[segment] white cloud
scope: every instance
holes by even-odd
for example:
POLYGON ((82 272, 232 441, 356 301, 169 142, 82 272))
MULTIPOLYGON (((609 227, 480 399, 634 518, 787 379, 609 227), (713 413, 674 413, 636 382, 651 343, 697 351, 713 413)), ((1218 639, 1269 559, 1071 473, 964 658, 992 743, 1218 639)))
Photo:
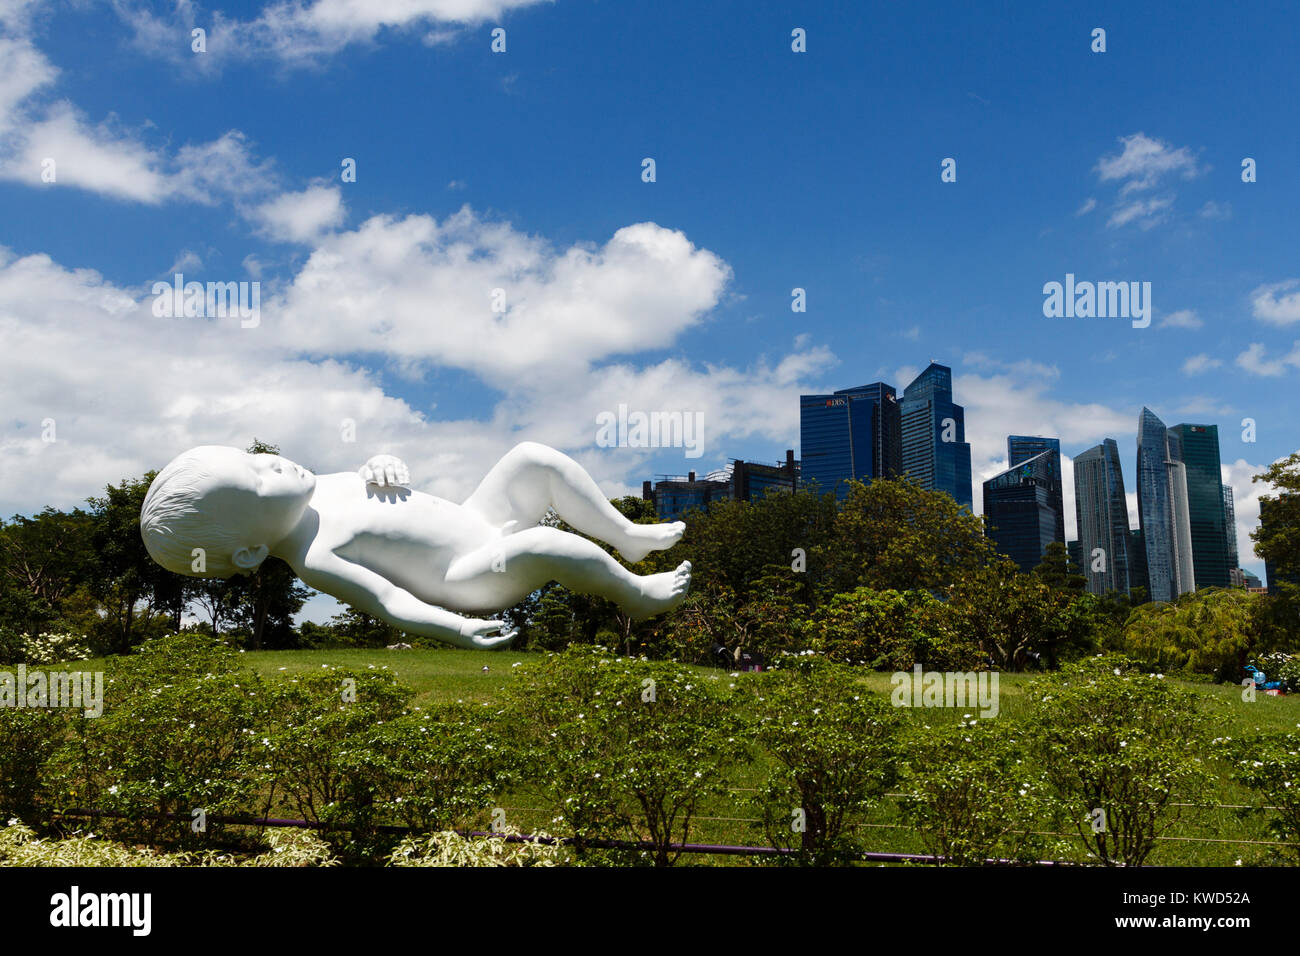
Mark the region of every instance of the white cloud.
POLYGON ((696 248, 682 233, 647 222, 623 227, 600 247, 579 243, 561 251, 504 223, 483 220, 468 206, 440 222, 429 216, 373 217, 353 230, 324 237, 289 287, 274 323, 284 343, 308 343, 322 354, 380 351, 413 364, 437 364, 471 371, 497 387, 507 387, 522 375, 554 381, 578 374, 597 360, 668 346, 718 304, 731 276, 730 268, 712 252, 696 248))
POLYGON ((470 26, 497 21, 513 10, 533 6, 548 0, 315 0, 284 0, 267 5, 254 20, 230 19, 218 10, 201 21, 196 18, 193 5, 181 0, 172 14, 161 18, 151 11, 121 3, 115 4, 121 18, 133 28, 137 48, 199 71, 211 72, 227 61, 274 59, 289 67, 316 68, 320 60, 350 46, 372 44, 385 32, 409 33, 428 46, 444 45, 465 34, 470 26), (189 31, 197 25, 207 29, 207 54, 195 57, 189 50, 189 31))
POLYGON ((1118 205, 1112 213, 1107 222, 1108 227, 1117 228, 1135 222, 1143 229, 1150 229, 1164 220, 1164 213, 1172 204, 1172 198, 1152 198, 1143 200, 1136 200, 1118 205))
POLYGON ((1100 157, 1095 167, 1101 182, 1120 182, 1119 198, 1113 206, 1106 225, 1110 228, 1119 228, 1133 223, 1147 231, 1165 220, 1174 200, 1172 193, 1157 197, 1133 198, 1132 194, 1154 189, 1171 175, 1178 175, 1185 179, 1191 179, 1205 171, 1187 147, 1175 147, 1139 132, 1119 139, 1123 147, 1118 154, 1100 157))
POLYGON ((1300 322, 1300 279, 1290 279, 1281 282, 1260 286, 1251 292, 1252 307, 1255 318, 1280 326, 1300 322))
POLYGON ((1300 367, 1300 341, 1297 341, 1290 353, 1274 360, 1267 358, 1264 345, 1260 343, 1253 343, 1243 352, 1236 357, 1237 366, 1252 374, 1269 377, 1283 376, 1288 367, 1300 367))
POLYGON ((1019 377, 1028 377, 1049 380, 1059 378, 1060 372, 1058 367, 1025 359, 1014 362, 1009 362, 989 356, 983 352, 974 351, 963 356, 963 363, 979 368, 1009 372, 1019 377))
POLYGON ((1218 359, 1212 358, 1205 354, 1200 354, 1189 357, 1185 362, 1182 367, 1183 374, 1192 375, 1199 374, 1212 369, 1220 367, 1223 363, 1218 359))
POLYGON ((1075 212, 1075 216, 1083 216, 1090 212, 1097 207, 1097 200, 1090 196, 1075 212))
POLYGON ((1231 218, 1232 214, 1232 207, 1230 202, 1219 203, 1209 199, 1199 210, 1199 215, 1203 218, 1213 220, 1226 220, 1231 218))
POLYGON ((233 130, 210 142, 184 145, 172 155, 147 144, 136 131, 122 126, 114 117, 95 123, 66 99, 50 101, 43 94, 56 82, 58 71, 26 37, 0 37, 0 178, 43 188, 73 187, 123 201, 155 205, 174 198, 210 204, 224 198, 243 198, 271 188, 273 180, 269 163, 256 163, 242 134, 233 130), (42 177, 52 159, 54 176, 52 182, 42 177))
POLYGON ((1167 328, 1177 328, 1194 329, 1201 328, 1204 323, 1196 314, 1194 310, 1185 309, 1162 315, 1158 323, 1158 327, 1167 328))
POLYGON ((1121 195, 1152 188, 1168 174, 1177 173, 1189 180, 1202 172, 1191 152, 1185 147, 1174 148, 1162 141, 1138 132, 1126 137, 1119 137, 1124 149, 1118 154, 1101 158, 1095 167, 1102 181, 1122 180, 1121 195))
POLYGON ((283 193, 269 200, 251 212, 250 218, 259 223, 273 239, 304 243, 314 241, 323 233, 342 225, 345 215, 340 186, 313 185, 300 192, 283 193))
POLYGON ((176 259, 166 272, 166 275, 171 276, 178 272, 182 273, 187 269, 202 268, 202 260, 200 256, 192 250, 187 249, 181 251, 178 255, 176 259))

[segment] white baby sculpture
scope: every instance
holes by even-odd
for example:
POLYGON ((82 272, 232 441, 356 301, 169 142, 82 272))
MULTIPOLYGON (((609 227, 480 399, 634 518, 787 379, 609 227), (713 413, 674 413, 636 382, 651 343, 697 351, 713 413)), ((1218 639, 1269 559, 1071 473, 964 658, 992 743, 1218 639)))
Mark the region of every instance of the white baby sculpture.
POLYGON ((409 489, 407 466, 391 455, 375 456, 358 471, 317 476, 279 455, 247 453, 231 447, 199 446, 175 458, 153 480, 141 510, 141 533, 151 557, 165 568, 186 575, 221 578, 255 569, 270 554, 285 560, 304 583, 406 631, 470 649, 506 646, 515 636, 502 621, 466 618, 443 608, 471 611, 509 607, 552 579, 575 591, 608 598, 639 619, 667 611, 683 601, 690 584, 690 562, 662 574, 635 575, 587 538, 537 524, 550 508, 575 529, 611 545, 632 563, 677 543, 686 528, 682 522, 646 525, 632 523, 612 506, 586 471, 568 456, 541 444, 525 442, 504 455, 462 505, 409 489))

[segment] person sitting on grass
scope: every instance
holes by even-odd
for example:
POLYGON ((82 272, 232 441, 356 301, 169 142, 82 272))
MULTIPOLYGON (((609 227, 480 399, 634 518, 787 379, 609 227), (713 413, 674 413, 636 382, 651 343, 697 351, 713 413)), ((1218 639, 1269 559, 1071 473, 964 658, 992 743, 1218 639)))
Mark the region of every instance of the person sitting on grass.
POLYGON ((692 566, 684 561, 674 571, 645 575, 634 574, 585 537, 537 524, 550 508, 576 530, 611 545, 632 563, 677 544, 685 530, 683 522, 637 525, 618 512, 579 463, 551 447, 525 441, 495 464, 462 505, 410 489, 407 466, 391 455, 376 455, 357 471, 318 476, 279 455, 250 453, 224 446, 198 446, 176 457, 153 479, 141 511, 141 533, 150 556, 168 570, 192 576, 222 578, 255 570, 270 554, 285 560, 307 586, 331 595, 402 630, 465 648, 496 648, 508 645, 517 634, 501 621, 461 616, 446 608, 469 612, 510 607, 551 580, 580 593, 608 598, 639 619, 665 612, 686 599, 692 566))

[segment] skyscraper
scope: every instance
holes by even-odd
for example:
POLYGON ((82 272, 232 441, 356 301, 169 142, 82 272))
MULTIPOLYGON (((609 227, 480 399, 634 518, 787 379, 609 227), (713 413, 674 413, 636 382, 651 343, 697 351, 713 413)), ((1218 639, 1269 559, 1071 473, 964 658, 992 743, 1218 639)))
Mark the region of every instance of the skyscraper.
POLYGON ((925 488, 947 492, 960 504, 969 508, 973 506, 970 446, 965 440, 964 408, 952 402, 951 369, 933 362, 904 391, 901 412, 903 470, 925 488))
POLYGON ((834 491, 842 498, 846 491, 843 482, 853 479, 869 483, 872 479, 895 476, 902 471, 900 411, 894 386, 879 382, 828 394, 800 396, 801 486, 816 482, 821 492, 834 491))
POLYGON ((1208 587, 1227 587, 1229 583, 1229 562, 1226 542, 1225 511, 1217 425, 1180 424, 1169 428, 1171 457, 1184 464, 1195 585, 1196 589, 1208 587))
POLYGON ((1235 515, 1234 493, 1231 486, 1226 484, 1222 486, 1224 506, 1225 544, 1230 576, 1232 570, 1239 569, 1240 564, 1235 515))
POLYGON ((1190 522, 1188 514, 1185 468, 1181 462, 1171 458, 1168 431, 1163 422, 1149 409, 1144 407, 1140 415, 1137 439, 1137 489, 1140 524, 1146 549, 1147 567, 1151 601, 1171 602, 1181 594, 1194 589, 1194 567, 1192 563, 1190 522))
POLYGON ((1102 595, 1115 591, 1126 595, 1131 587, 1128 551, 1130 536, 1127 505, 1117 443, 1112 438, 1074 457, 1076 519, 1080 545, 1081 569, 1087 578, 1087 588, 1091 593, 1102 595))
POLYGON ((1060 512, 1061 486, 1059 471, 1059 453, 1047 450, 1018 463, 983 483, 983 507, 989 535, 1001 552, 1014 560, 1024 572, 1032 571, 1040 562, 1048 545, 1054 541, 1064 542, 1064 521, 1060 512))
POLYGON ((1055 531, 1055 540, 1065 542, 1065 517, 1063 501, 1063 473, 1061 468, 1060 447, 1060 439, 1031 436, 1014 436, 1008 436, 1007 442, 1009 467, 1013 467, 1043 453, 1050 453, 1053 467, 1051 473, 1054 477, 1054 483, 1049 487, 1052 497, 1053 507, 1058 518, 1058 524, 1055 531))
POLYGON ((1195 576, 1187 485, 1187 470, 1183 462, 1171 460, 1166 462, 1169 478, 1169 496, 1174 546, 1173 562, 1175 594, 1179 595, 1195 590, 1195 576))

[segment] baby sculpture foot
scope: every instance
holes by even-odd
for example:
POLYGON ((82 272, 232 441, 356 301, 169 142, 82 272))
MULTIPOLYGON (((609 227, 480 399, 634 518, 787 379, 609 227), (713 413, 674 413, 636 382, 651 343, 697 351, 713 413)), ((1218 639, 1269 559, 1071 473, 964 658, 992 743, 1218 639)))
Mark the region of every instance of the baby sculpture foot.
POLYGON ((670 523, 654 524, 636 524, 627 529, 624 541, 615 545, 621 555, 631 563, 636 563, 644 559, 651 551, 669 549, 677 543, 683 535, 686 527, 684 522, 679 521, 670 523))
POLYGON ((675 570, 641 577, 639 581, 641 594, 641 600, 630 602, 627 609, 634 618, 645 618, 668 611, 682 603, 689 589, 691 578, 691 565, 689 561, 683 561, 675 570))

